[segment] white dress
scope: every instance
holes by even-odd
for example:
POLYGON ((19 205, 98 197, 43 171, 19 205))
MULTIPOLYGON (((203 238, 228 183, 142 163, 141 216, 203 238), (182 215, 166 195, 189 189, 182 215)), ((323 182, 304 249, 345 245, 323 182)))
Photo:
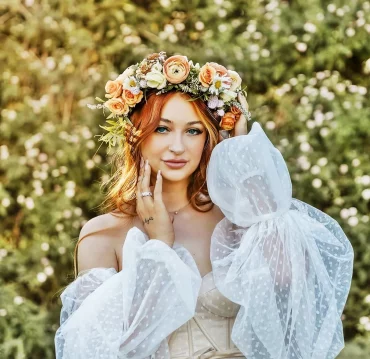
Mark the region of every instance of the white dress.
POLYGON ((127 234, 122 251, 122 271, 118 272, 113 268, 95 268, 82 272, 62 293, 61 324, 55 335, 56 359, 178 358, 230 358, 245 357, 249 359, 331 359, 336 357, 344 345, 341 316, 348 294, 352 275, 353 249, 337 222, 319 210, 291 197, 291 182, 285 163, 280 153, 272 145, 258 124, 254 124, 250 134, 222 141, 214 150, 207 171, 207 182, 212 201, 220 207, 226 217, 218 223, 212 235, 210 256, 213 270, 202 278, 190 253, 175 242, 173 249, 160 241, 149 238, 135 226, 127 234))

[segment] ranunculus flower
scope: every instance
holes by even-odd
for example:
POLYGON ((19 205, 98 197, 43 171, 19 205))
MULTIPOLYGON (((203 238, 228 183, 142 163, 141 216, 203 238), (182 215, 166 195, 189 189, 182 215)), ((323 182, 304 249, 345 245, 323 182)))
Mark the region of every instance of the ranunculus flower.
POLYGON ((236 106, 235 105, 230 108, 230 112, 235 115, 236 120, 238 120, 240 117, 242 113, 240 109, 236 106))
POLYGON ((229 131, 233 129, 235 125, 236 119, 234 114, 230 112, 226 112, 228 113, 225 113, 220 122, 220 126, 222 130, 227 130, 229 131))
POLYGON ((223 66, 218 64, 219 63, 211 62, 208 64, 213 67, 220 76, 223 76, 228 74, 228 70, 223 66))
POLYGON ((164 74, 166 78, 170 83, 174 84, 178 84, 184 81, 187 77, 190 71, 190 66, 187 57, 179 55, 175 55, 170 57, 164 62, 163 69, 164 74))
POLYGON ((105 87, 106 94, 105 97, 108 98, 119 97, 122 93, 122 83, 116 80, 114 81, 109 80, 106 84, 105 87))
POLYGON ((118 81, 122 83, 123 84, 126 79, 134 75, 135 71, 134 66, 130 66, 121 74, 117 77, 116 81, 118 81))
POLYGON ((224 90, 224 92, 219 96, 226 102, 228 102, 237 97, 237 93, 229 90, 224 90))
POLYGON ((163 89, 166 85, 166 79, 164 75, 161 72, 151 71, 148 73, 147 73, 145 78, 147 82, 147 86, 152 88, 163 89))
POLYGON ((237 90, 240 86, 242 82, 242 80, 238 73, 234 71, 230 70, 229 69, 228 74, 232 81, 231 85, 230 90, 233 91, 237 90))
POLYGON ((143 93, 141 90, 138 94, 134 94, 129 90, 124 89, 122 93, 122 97, 125 102, 126 102, 128 106, 132 107, 139 103, 142 99, 143 97, 143 93))
POLYGON ((213 67, 208 63, 205 64, 205 65, 200 68, 199 77, 199 81, 201 82, 202 86, 208 88, 213 82, 213 80, 216 75, 216 71, 214 67, 213 67))
POLYGON ((105 102, 105 106, 115 115, 123 115, 127 114, 129 110, 129 106, 128 105, 123 99, 124 98, 112 98, 105 102))

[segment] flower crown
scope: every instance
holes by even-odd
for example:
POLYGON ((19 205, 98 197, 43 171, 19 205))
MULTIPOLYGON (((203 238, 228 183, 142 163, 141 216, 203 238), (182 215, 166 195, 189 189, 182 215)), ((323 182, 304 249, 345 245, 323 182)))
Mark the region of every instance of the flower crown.
POLYGON ((108 132, 99 136, 99 140, 108 144, 111 149, 120 138, 126 140, 131 144, 135 143, 141 132, 134 127, 129 117, 136 105, 144 101, 149 92, 156 91, 157 95, 172 91, 179 91, 190 94, 192 98, 203 100, 216 118, 221 117, 219 125, 222 130, 232 130, 242 113, 249 121, 252 114, 238 100, 238 94, 248 95, 245 90, 241 88, 241 78, 237 72, 227 69, 223 66, 213 62, 207 63, 201 67, 199 63, 195 64, 185 56, 178 55, 167 57, 165 52, 151 54, 139 63, 129 67, 113 81, 108 81, 105 86, 105 93, 106 101, 97 97, 98 105, 86 105, 92 109, 107 109, 111 112, 106 120, 109 126, 99 126, 108 132))

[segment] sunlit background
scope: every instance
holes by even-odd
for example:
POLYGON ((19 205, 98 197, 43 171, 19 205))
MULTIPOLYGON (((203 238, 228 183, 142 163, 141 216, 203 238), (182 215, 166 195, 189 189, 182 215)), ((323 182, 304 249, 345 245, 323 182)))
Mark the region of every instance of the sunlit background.
POLYGON ((120 0, 0 0, 0 91, 1 95, 0 152, 0 358, 54 358, 54 336, 59 324, 60 292, 73 278, 73 250, 82 225, 90 218, 100 214, 96 209, 103 199, 99 181, 110 174, 109 157, 94 136, 101 133, 99 124, 104 124, 104 116, 85 107, 97 96, 103 97, 106 80, 114 78, 128 66, 139 61, 151 52, 166 51, 168 55, 179 53, 198 63, 213 61, 239 72, 248 88, 248 100, 254 121, 259 121, 287 161, 293 182, 294 196, 324 211, 339 221, 354 247, 355 259, 352 288, 342 317, 347 344, 339 358, 370 358, 370 234, 369 217, 370 185, 370 96, 370 2, 353 0, 232 1, 214 0, 193 1, 149 0, 128 1, 120 0))

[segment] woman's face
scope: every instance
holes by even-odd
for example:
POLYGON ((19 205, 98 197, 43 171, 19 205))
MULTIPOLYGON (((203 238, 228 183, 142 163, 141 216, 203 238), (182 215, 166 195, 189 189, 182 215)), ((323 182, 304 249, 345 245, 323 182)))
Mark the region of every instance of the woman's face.
POLYGON ((160 169, 164 179, 168 181, 181 181, 189 178, 199 165, 206 139, 206 129, 200 120, 191 103, 182 97, 180 93, 168 99, 161 111, 161 119, 157 128, 141 145, 141 152, 144 159, 148 159, 151 167, 151 172, 154 176, 160 169), (185 165, 176 168, 165 161, 182 160, 186 161, 185 165))

